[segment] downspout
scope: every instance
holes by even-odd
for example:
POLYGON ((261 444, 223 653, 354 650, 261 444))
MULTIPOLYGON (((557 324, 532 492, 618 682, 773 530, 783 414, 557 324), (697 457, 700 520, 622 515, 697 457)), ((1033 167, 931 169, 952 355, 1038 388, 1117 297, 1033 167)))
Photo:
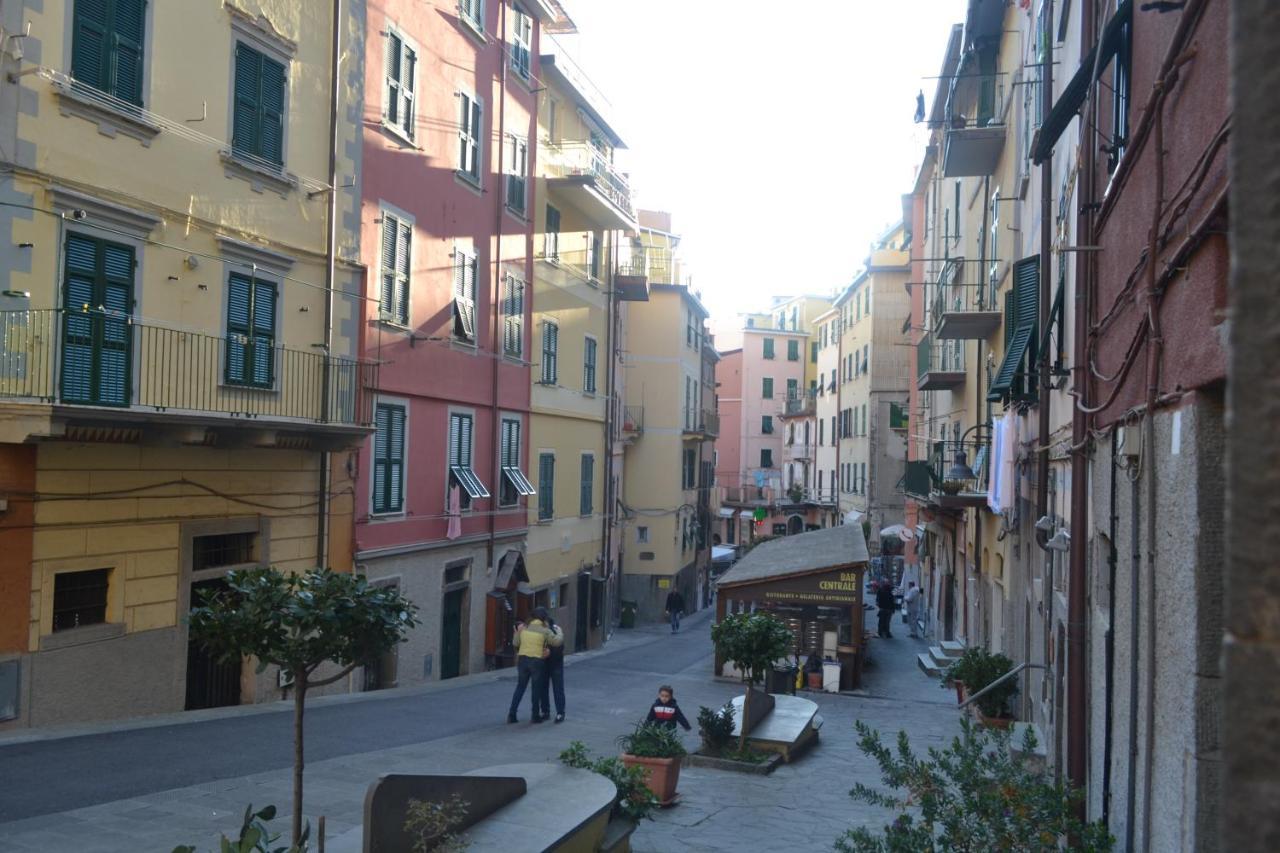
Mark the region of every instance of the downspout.
MULTIPOLYGON (((1048 328, 1050 291, 1052 200, 1052 174, 1053 158, 1050 154, 1041 162, 1040 213, 1040 246, 1038 316, 1038 329, 1041 334, 1048 328)), ((1048 491, 1050 424, 1050 384, 1048 350, 1047 346, 1044 352, 1036 353, 1039 361, 1038 432, 1036 448, 1037 481, 1036 492, 1036 518, 1044 518, 1048 511, 1048 491)), ((1052 110, 1053 92, 1053 34, 1054 0, 1046 0, 1045 31, 1045 58, 1041 68, 1043 92, 1040 122, 1043 128, 1052 110)), ((1036 528, 1035 539, 1043 552, 1047 540, 1047 532, 1036 528)), ((1053 591, 1051 586, 1046 594, 1052 599, 1053 591)))
MULTIPOLYGON (((1070 519, 1075 534, 1070 541, 1068 572, 1067 641, 1067 777, 1071 785, 1082 791, 1088 783, 1087 724, 1088 637, 1087 554, 1089 535, 1090 414, 1086 410, 1090 400, 1090 380, 1087 365, 1090 319, 1089 299, 1094 258, 1088 253, 1076 260, 1073 327, 1073 384, 1070 519)), ((1076 229, 1094 244, 1093 203, 1097 147, 1091 142, 1097 103, 1090 85, 1083 134, 1090 142, 1082 146, 1081 172, 1086 178, 1076 183, 1080 197, 1076 229)), ((1106 730, 1104 753, 1110 756, 1110 715, 1114 658, 1113 625, 1107 625, 1105 682, 1106 730)), ((1094 46, 1093 1, 1087 0, 1082 9, 1083 30, 1089 43, 1081 48, 1086 51, 1094 46)), ((1107 814, 1110 770, 1108 759, 1104 768, 1103 809, 1107 814)), ((1091 80, 1097 77, 1102 52, 1096 50, 1091 80)), ((1083 797, 1076 806, 1077 816, 1084 819, 1087 806, 1083 797)), ((1048 373, 1048 348, 1042 355, 1046 380, 1048 373)), ((1112 452, 1112 477, 1114 473, 1115 447, 1113 431, 1112 452)), ((1110 582, 1114 591, 1114 562, 1112 558, 1110 582)), ((1114 618, 1114 600, 1109 605, 1114 618)))
POLYGON ((1116 537, 1118 520, 1116 487, 1118 430, 1112 428, 1110 448, 1110 474, 1108 562, 1108 624, 1105 640, 1105 673, 1103 767, 1101 802, 1101 821, 1110 832, 1110 808, 1114 730, 1115 648, 1115 619, 1116 613, 1115 598, 1117 571, 1116 537))
POLYGON ((1140 639, 1139 631, 1141 550, 1140 545, 1140 479, 1131 476, 1130 513, 1131 528, 1130 533, 1131 561, 1130 588, 1129 687, 1129 714, 1128 726, 1129 752, 1127 780, 1125 839, 1124 851, 1133 853, 1135 840, 1137 766, 1139 755, 1138 722, 1139 680, 1140 671, 1138 650, 1140 639))
MULTIPOLYGON (((340 91, 339 69, 341 42, 341 0, 333 0, 333 13, 331 52, 331 76, 329 116, 328 198, 326 246, 325 296, 322 384, 321 393, 321 423, 329 423, 332 361, 334 294, 336 271, 336 249, 338 114, 340 91)), ((330 503, 329 499, 330 453, 322 450, 319 454, 319 468, 317 494, 317 541, 316 545, 317 565, 322 568, 329 566, 328 540, 330 503)))
MULTIPOLYGON (((490 306, 492 335, 491 340, 491 386, 490 411, 492 443, 491 448, 491 479, 494 489, 488 519, 488 534, 486 542, 486 558, 489 569, 496 572, 495 556, 496 546, 496 511, 501 484, 500 451, 500 408, 498 404, 499 369, 502 357, 500 319, 501 284, 502 274, 501 268, 504 195, 505 114, 507 73, 508 62, 504 52, 506 43, 507 4, 502 3, 500 16, 499 63, 500 88, 497 139, 498 143, 496 205, 493 258, 493 281, 490 306)), ((522 430, 522 443, 526 441, 528 430, 522 430)))
MULTIPOLYGON (((608 362, 605 373, 606 399, 604 430, 605 459, 602 468, 604 474, 603 493, 601 571, 606 580, 611 576, 613 567, 611 558, 612 528, 616 500, 613 491, 614 473, 613 436, 616 408, 622 402, 614 398, 615 369, 614 344, 614 326, 616 322, 617 303, 616 288, 616 269, 618 264, 619 232, 615 230, 611 235, 606 290, 606 341, 605 352, 608 362)), ((605 615, 601 614, 601 634, 607 633, 605 615)), ((607 601, 604 608, 607 614, 613 611, 607 601)))
MULTIPOLYGON (((986 261, 989 202, 990 188, 990 179, 987 175, 983 180, 983 196, 982 223, 979 238, 979 277, 987 267, 986 261)), ((976 342, 975 381, 975 416, 978 423, 983 423, 982 355, 984 342, 980 339, 976 342)), ((974 548, 975 573, 980 579, 983 571, 982 552, 982 508, 974 508, 975 533, 974 548)), ((989 420, 985 422, 989 434, 990 425, 989 420)), ((977 463, 977 455, 975 451, 973 463, 977 463)), ((978 284, 979 289, 985 286, 984 282, 978 284)), ((983 430, 979 429, 976 433, 980 436, 983 430)), ((957 450, 963 449, 961 445, 957 450)), ((989 608, 997 605, 991 604, 989 608)))

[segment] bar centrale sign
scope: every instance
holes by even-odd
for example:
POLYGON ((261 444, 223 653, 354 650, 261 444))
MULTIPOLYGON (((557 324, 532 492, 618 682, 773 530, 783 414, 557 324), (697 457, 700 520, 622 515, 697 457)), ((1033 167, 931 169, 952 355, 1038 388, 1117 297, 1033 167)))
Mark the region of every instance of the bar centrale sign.
POLYGON ((789 578, 761 586, 760 592, 765 600, 781 603, 808 604, 844 604, 857 603, 860 599, 859 573, 854 570, 789 578))

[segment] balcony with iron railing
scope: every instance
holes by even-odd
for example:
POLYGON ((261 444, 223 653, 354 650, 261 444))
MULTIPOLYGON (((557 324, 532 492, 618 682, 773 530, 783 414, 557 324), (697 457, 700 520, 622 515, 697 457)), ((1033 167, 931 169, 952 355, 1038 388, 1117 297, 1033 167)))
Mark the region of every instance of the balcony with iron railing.
POLYGON ((932 301, 930 313, 933 337, 938 340, 985 340, 1001 326, 1003 312, 997 308, 995 290, 983 281, 984 273, 975 263, 968 263, 962 258, 953 258, 945 263, 937 282, 930 287, 932 301))
POLYGON ((816 407, 816 393, 812 391, 805 391, 787 395, 784 404, 784 417, 800 417, 814 414, 816 407))
POLYGON ((547 176, 549 191, 553 194, 564 194, 569 196, 574 206, 579 210, 596 226, 604 230, 636 230, 637 224, 631 189, 627 176, 617 169, 605 152, 589 142, 583 141, 544 142, 544 150, 540 153, 547 176))
POLYGON ((719 435, 719 417, 717 412, 709 410, 685 410, 683 420, 683 434, 687 437, 715 437, 719 435))
POLYGON ((943 176, 949 178, 993 175, 1008 131, 1003 117, 1005 110, 1005 74, 992 74, 962 74, 953 79, 947 105, 943 162, 943 176))
POLYGON ((372 424, 371 388, 376 385, 377 364, 326 355, 321 351, 291 349, 264 338, 232 333, 222 337, 168 327, 101 308, 78 311, 39 309, 0 312, 0 404, 48 405, 59 419, 119 423, 146 421, 209 426, 253 424, 260 427, 314 433, 350 434, 359 439, 372 424))
POLYGON ((721 504, 735 505, 741 507, 770 506, 775 502, 777 490, 770 486, 759 486, 744 484, 742 485, 722 485, 718 487, 721 504))
MULTIPOLYGON (((548 266, 543 268, 544 274, 553 267, 569 280, 553 283, 567 284, 571 282, 584 283, 597 287, 606 280, 609 258, 604 250, 568 246, 571 241, 566 235, 547 234, 543 235, 543 250, 536 258, 548 266)), ((547 273, 553 277, 554 273, 547 273)))
POLYGON ((918 389, 922 391, 933 390, 950 390, 961 386, 966 382, 965 366, 965 342, 955 340, 935 341, 932 334, 926 333, 917 345, 917 363, 918 389))
POLYGON ((928 459, 908 461, 902 483, 906 495, 929 505, 949 509, 986 506, 989 474, 988 467, 989 442, 981 433, 986 430, 978 429, 977 435, 956 440, 938 440, 930 443, 928 459))
POLYGON ((788 462, 812 462, 815 458, 817 445, 810 441, 796 440, 783 445, 783 461, 788 462))
POLYGON ((681 284, 681 271, 680 262, 671 249, 666 247, 638 245, 633 244, 628 248, 624 246, 619 266, 619 275, 641 277, 647 280, 649 284, 681 284))

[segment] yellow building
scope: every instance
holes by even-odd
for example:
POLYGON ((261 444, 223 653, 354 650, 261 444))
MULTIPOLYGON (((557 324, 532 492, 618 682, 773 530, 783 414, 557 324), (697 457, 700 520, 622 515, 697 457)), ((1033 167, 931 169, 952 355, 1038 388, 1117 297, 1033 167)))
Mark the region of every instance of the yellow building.
POLYGON ((906 456, 909 357, 903 327, 910 312, 910 299, 905 286, 909 277, 909 260, 902 223, 888 229, 873 245, 865 268, 836 301, 838 323, 830 324, 827 335, 839 330, 836 378, 838 409, 833 427, 838 445, 836 475, 841 516, 854 512, 870 523, 869 544, 878 551, 880 529, 903 521, 903 494, 900 487, 906 456))
POLYGON ((667 594, 678 589, 690 613, 704 604, 710 559, 713 447, 719 428, 714 399, 714 359, 705 350, 713 347, 705 328, 708 312, 683 280, 677 252, 679 237, 671 231, 670 214, 639 211, 640 233, 633 250, 633 264, 645 263, 649 300, 628 306, 621 343, 628 432, 620 512, 624 518, 622 599, 635 603, 640 620, 662 618, 667 594))
POLYGON ((614 164, 614 152, 624 144, 608 123, 591 88, 565 58, 547 55, 540 58, 545 92, 540 99, 537 199, 546 199, 536 213, 537 237, 533 306, 534 340, 531 405, 530 468, 539 495, 530 501, 526 564, 535 604, 548 607, 565 631, 571 650, 598 646, 604 637, 616 591, 606 587, 615 576, 617 537, 611 508, 620 468, 621 414, 615 368, 620 300, 644 295, 644 289, 623 292, 615 280, 621 236, 638 228, 627 179, 614 164))
MULTIPOLYGON (((285 569, 351 565, 351 457, 341 453, 367 436, 366 367, 354 360, 361 267, 342 258, 354 254, 359 188, 351 185, 361 106, 359 63, 347 63, 338 86, 337 121, 330 118, 334 23, 327 5, 268 0, 191 4, 54 0, 5 10, 6 64, 18 98, 4 97, 0 125, 5 169, 0 184, 0 250, 6 275, 0 300, 0 523, 0 668, 19 678, 17 703, 0 729, 279 699, 277 672, 216 664, 189 643, 183 617, 201 588, 217 587, 230 567, 273 565, 285 569), (337 149, 337 189, 331 195, 330 149, 337 149), (335 240, 330 253, 329 224, 336 208, 335 240)), ((363 38, 350 18, 342 34, 342 50, 359 49, 363 38)))

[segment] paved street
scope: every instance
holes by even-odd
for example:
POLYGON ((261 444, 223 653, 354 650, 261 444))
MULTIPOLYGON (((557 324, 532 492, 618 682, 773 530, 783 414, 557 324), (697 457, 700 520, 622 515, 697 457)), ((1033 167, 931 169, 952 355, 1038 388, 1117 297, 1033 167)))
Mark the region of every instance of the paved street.
MULTIPOLYGON (((0 789, 0 833, 7 851, 167 851, 180 842, 212 846, 219 831, 233 829, 245 804, 287 806, 290 797, 291 719, 287 706, 268 706, 103 726, 61 736, 38 733, 0 739, 0 762, 7 778, 28 780, 28 784, 0 789)), ((325 814, 330 838, 358 826, 365 787, 381 772, 465 771, 501 762, 551 760, 570 740, 581 739, 600 752, 613 752, 613 739, 642 714, 659 683, 670 682, 691 719, 701 704, 718 705, 738 692, 734 684, 712 680, 708 615, 689 619, 679 636, 658 625, 617 634, 606 650, 569 658, 569 716, 564 725, 503 724, 513 676, 487 673, 428 688, 318 699, 308 713, 307 814, 325 814)), ((822 696, 819 700, 826 721, 817 750, 765 778, 688 767, 681 776, 682 803, 642 826, 633 840, 638 851, 780 849, 825 849, 846 826, 879 821, 883 815, 851 801, 846 795, 854 780, 874 778, 874 768, 856 749, 850 723, 859 717, 890 733, 906 726, 920 745, 936 742, 954 732, 957 715, 947 695, 913 666, 922 642, 900 638, 877 643, 861 696, 822 696)), ((696 731, 685 738, 694 747, 696 731)))

